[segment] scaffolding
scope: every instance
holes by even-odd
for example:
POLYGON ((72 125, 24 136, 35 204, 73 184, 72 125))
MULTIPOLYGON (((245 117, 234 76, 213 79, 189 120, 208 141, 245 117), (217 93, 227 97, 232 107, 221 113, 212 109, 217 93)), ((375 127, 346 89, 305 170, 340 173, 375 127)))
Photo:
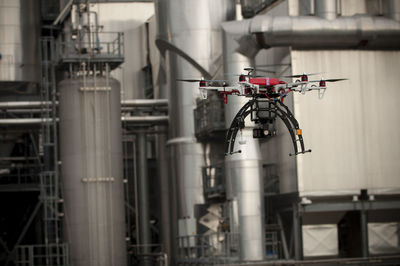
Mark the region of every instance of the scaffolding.
POLYGON ((61 243, 62 236, 61 227, 61 216, 59 203, 61 202, 58 163, 57 122, 57 98, 55 68, 55 46, 53 37, 43 37, 41 40, 41 54, 42 58, 41 65, 41 70, 42 76, 40 93, 41 101, 41 117, 42 121, 40 130, 38 155, 42 158, 41 170, 39 177, 40 204, 43 206, 42 216, 44 237, 43 244, 29 245, 20 245, 16 247, 16 265, 42 266, 57 265, 64 266, 69 265, 68 252, 68 248, 66 243, 61 243))

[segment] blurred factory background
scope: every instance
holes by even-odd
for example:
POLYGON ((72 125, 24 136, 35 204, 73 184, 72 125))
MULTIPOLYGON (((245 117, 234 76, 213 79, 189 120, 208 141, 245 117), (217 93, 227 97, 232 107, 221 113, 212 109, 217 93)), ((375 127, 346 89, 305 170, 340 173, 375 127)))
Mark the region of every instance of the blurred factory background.
POLYGON ((58 266, 190 265, 344 265, 392 265, 400 263, 400 114, 400 0, 141 0, 0 0, 0 265, 58 266), (250 65, 269 77, 308 73, 322 73, 316 78, 348 78, 344 82, 330 84, 323 100, 319 100, 317 93, 293 94, 286 101, 302 127, 306 146, 312 149, 312 153, 291 157, 292 143, 284 124, 279 121, 274 125, 278 135, 263 139, 253 139, 251 122, 240 134, 236 144, 243 152, 224 156, 224 135, 234 116, 246 101, 244 97, 230 96, 226 106, 219 95, 213 94, 206 100, 200 100, 198 84, 178 82, 179 78, 227 79, 233 81, 250 65))

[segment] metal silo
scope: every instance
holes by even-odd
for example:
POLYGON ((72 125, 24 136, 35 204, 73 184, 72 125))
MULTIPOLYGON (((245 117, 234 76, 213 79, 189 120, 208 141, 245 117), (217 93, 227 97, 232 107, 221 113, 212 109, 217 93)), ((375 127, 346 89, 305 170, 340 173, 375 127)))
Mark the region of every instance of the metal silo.
POLYGON ((35 0, 26 1, 20 0, 0 0, 0 88, 9 88, 33 82, 37 83, 40 79, 39 50, 39 25, 40 27, 39 1, 35 0))
POLYGON ((118 81, 102 77, 81 77, 77 79, 70 79, 62 81, 59 85, 60 91, 60 152, 62 163, 62 170, 63 194, 65 202, 65 235, 69 243, 71 252, 71 261, 73 265, 126 265, 126 250, 124 237, 125 231, 122 167, 122 151, 120 105, 120 86, 118 81))

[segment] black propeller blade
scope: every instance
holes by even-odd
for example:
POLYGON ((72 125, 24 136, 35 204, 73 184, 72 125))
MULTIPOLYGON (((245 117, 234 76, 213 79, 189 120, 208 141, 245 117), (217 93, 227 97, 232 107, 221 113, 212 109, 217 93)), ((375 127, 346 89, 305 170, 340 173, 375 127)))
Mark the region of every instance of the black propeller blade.
POLYGON ((349 80, 345 78, 340 78, 338 79, 325 79, 317 80, 307 81, 310 82, 318 82, 322 81, 329 82, 336 82, 338 81, 349 80))
POLYGON ((349 80, 345 78, 342 78, 338 79, 327 79, 322 81, 329 82, 335 82, 345 80, 349 80))

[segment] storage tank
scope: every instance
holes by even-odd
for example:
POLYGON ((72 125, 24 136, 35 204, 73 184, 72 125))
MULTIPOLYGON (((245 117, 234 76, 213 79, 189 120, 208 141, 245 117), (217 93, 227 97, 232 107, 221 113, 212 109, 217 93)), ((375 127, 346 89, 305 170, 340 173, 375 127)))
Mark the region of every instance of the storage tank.
POLYGON ((73 265, 126 265, 126 245, 124 237, 125 231, 124 200, 122 169, 122 147, 120 105, 120 83, 114 79, 89 77, 84 79, 70 79, 62 81, 59 85, 60 93, 60 155, 62 163, 62 171, 63 193, 65 208, 65 235, 70 246, 71 261, 73 265))
POLYGON ((12 88, 32 82, 37 83, 40 81, 40 62, 39 43, 40 26, 39 1, 35 0, 24 1, 22 0, 0 0, 0 88, 12 88))

